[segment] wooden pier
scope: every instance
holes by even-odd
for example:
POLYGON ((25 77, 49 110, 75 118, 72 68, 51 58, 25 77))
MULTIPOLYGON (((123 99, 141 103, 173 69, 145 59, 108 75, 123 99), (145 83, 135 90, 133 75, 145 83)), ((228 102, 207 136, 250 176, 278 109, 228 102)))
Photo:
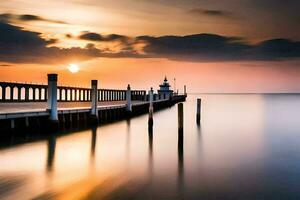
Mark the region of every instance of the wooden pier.
MULTIPOLYGON (((150 104, 149 100, 149 95, 146 90, 131 90, 129 84, 126 90, 104 89, 97 89, 98 84, 96 80, 91 81, 91 88, 81 88, 75 87, 57 86, 57 74, 50 74, 48 77, 48 85, 30 84, 0 82, 0 133, 27 129, 34 130, 46 128, 50 130, 55 129, 82 125, 91 123, 96 124, 101 123, 105 123, 145 113, 148 113, 150 104), (53 123, 58 125, 53 127, 53 123)), ((182 95, 173 95, 167 98, 157 94, 153 94, 153 108, 156 110, 171 106, 186 99, 186 93, 182 95)))

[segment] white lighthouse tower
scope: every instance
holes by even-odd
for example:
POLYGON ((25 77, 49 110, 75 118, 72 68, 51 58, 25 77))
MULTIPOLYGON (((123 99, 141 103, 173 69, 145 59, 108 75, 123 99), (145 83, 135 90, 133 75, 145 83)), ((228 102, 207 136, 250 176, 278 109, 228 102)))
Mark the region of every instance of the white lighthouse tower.
POLYGON ((166 75, 164 81, 160 86, 159 84, 160 88, 158 91, 159 99, 170 99, 173 95, 173 90, 170 90, 170 86, 171 87, 169 83, 168 82, 166 75))

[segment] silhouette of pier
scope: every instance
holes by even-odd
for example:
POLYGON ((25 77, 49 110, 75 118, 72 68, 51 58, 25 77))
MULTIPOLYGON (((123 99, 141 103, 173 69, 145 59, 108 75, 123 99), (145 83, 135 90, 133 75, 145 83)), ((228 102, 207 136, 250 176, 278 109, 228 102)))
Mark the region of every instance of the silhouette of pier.
MULTIPOLYGON (((95 124, 112 121, 139 114, 147 113, 149 109, 149 93, 145 90, 132 90, 129 84, 125 90, 107 89, 98 89, 98 80, 91 80, 91 88, 87 88, 63 86, 57 86, 57 80, 58 78, 56 74, 48 74, 48 85, 37 84, 0 82, 0 130, 14 130, 26 128, 31 128, 44 127, 50 124, 61 127, 75 123, 77 124, 89 122, 95 124)), ((185 101, 186 93, 179 95, 175 94, 169 95, 153 94, 153 106, 155 110, 174 105, 176 102, 185 101)))

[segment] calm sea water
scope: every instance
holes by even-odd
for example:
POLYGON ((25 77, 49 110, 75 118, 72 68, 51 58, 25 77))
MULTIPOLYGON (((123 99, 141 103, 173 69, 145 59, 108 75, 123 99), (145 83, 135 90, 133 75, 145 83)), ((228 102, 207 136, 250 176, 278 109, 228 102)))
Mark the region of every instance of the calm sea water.
POLYGON ((177 123, 177 106, 154 113, 154 123, 153 138, 148 132, 146 115, 91 129, 57 137, 49 136, 44 140, 14 145, 0 149, 0 199, 144 199, 250 199, 300 199, 300 95, 225 95, 206 95, 190 96, 184 104, 184 141, 183 146, 178 146, 177 123), (196 97, 202 97, 202 116, 201 127, 195 124, 196 97))

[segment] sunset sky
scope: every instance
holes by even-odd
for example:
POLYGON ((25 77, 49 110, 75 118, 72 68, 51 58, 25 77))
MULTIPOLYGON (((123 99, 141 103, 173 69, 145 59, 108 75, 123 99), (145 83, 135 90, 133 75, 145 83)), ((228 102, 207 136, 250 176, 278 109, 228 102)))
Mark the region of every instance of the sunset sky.
POLYGON ((47 73, 59 73, 59 84, 68 85, 89 86, 91 79, 98 79, 100 88, 126 88, 127 83, 131 84, 133 89, 145 89, 151 86, 156 88, 166 74, 173 86, 176 77, 176 85, 181 91, 185 83, 188 88, 188 92, 300 92, 300 12, 300 1, 296 0, 185 0, 75 0, 6 0, 0 2, 0 81, 37 82, 46 82, 47 73), (70 64, 78 65, 80 71, 72 74, 68 69, 70 64))

